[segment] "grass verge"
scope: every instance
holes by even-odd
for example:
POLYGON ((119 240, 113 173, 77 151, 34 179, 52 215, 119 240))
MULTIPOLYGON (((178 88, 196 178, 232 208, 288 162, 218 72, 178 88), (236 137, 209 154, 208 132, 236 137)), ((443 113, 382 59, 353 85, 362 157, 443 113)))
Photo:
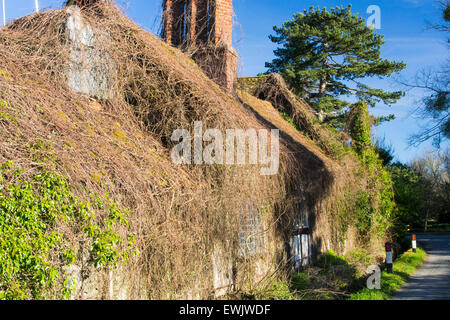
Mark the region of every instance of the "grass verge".
POLYGON ((369 265, 377 264, 373 257, 369 256, 365 250, 355 250, 344 256, 339 256, 334 251, 329 251, 320 257, 316 265, 306 268, 286 279, 273 280, 259 286, 250 292, 247 292, 236 299, 265 300, 344 300, 348 299, 351 293, 360 290, 365 285, 364 272, 369 265))
POLYGON ((418 267, 422 265, 426 257, 426 252, 422 249, 418 247, 417 253, 413 253, 411 250, 406 252, 398 259, 394 263, 393 267, 394 273, 390 274, 382 271, 381 280, 381 290, 371 290, 366 288, 350 296, 350 300, 388 300, 406 282, 416 271, 418 267))

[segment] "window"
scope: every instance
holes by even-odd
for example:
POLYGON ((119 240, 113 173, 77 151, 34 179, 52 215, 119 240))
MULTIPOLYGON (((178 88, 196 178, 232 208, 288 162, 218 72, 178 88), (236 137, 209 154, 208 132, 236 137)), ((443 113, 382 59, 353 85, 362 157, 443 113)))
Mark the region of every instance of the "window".
POLYGON ((291 252, 294 268, 295 270, 299 270, 303 266, 308 266, 311 262, 311 234, 309 224, 309 215, 307 209, 307 207, 299 203, 296 209, 298 213, 298 217, 294 223, 295 232, 293 237, 291 241, 291 252))
POLYGON ((240 231, 239 235, 240 239, 240 246, 241 250, 240 254, 241 256, 250 255, 254 255, 262 253, 264 249, 264 230, 263 221, 261 221, 260 213, 255 206, 252 201, 247 201, 241 208, 239 213, 240 215, 240 231))

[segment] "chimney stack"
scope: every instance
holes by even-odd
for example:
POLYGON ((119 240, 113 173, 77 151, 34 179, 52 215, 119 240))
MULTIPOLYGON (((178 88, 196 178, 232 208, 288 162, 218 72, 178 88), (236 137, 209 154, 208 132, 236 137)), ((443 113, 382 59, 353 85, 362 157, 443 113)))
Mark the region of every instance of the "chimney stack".
POLYGON ((235 51, 232 47, 232 29, 233 7, 232 0, 163 0, 163 19, 162 38, 168 43, 183 50, 195 52, 192 57, 208 76, 230 93, 234 92, 237 76, 237 55, 235 51))

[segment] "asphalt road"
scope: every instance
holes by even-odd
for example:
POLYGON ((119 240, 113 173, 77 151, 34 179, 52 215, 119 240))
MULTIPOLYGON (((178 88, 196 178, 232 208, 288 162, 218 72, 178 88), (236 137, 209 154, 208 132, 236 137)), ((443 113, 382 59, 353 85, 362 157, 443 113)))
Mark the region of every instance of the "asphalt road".
POLYGON ((418 245, 427 250, 428 257, 425 263, 397 293, 392 299, 395 300, 450 300, 450 234, 434 235, 423 235, 417 234, 418 245))

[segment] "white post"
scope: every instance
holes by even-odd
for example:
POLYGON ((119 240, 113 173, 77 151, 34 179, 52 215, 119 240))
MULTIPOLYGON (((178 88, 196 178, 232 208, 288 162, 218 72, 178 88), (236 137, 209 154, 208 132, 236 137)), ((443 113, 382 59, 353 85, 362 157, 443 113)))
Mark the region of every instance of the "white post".
POLYGON ((2 0, 3 10, 3 26, 7 25, 6 24, 6 20, 5 5, 5 0, 2 0))
POLYGON ((415 233, 412 237, 412 248, 414 253, 417 253, 417 245, 416 236, 415 233))
POLYGON ((393 259, 392 246, 390 242, 386 242, 385 247, 386 253, 386 257, 385 264, 386 262, 387 273, 393 273, 393 259))
POLYGON ((39 11, 39 5, 38 0, 35 0, 35 7, 37 14, 39 11))

